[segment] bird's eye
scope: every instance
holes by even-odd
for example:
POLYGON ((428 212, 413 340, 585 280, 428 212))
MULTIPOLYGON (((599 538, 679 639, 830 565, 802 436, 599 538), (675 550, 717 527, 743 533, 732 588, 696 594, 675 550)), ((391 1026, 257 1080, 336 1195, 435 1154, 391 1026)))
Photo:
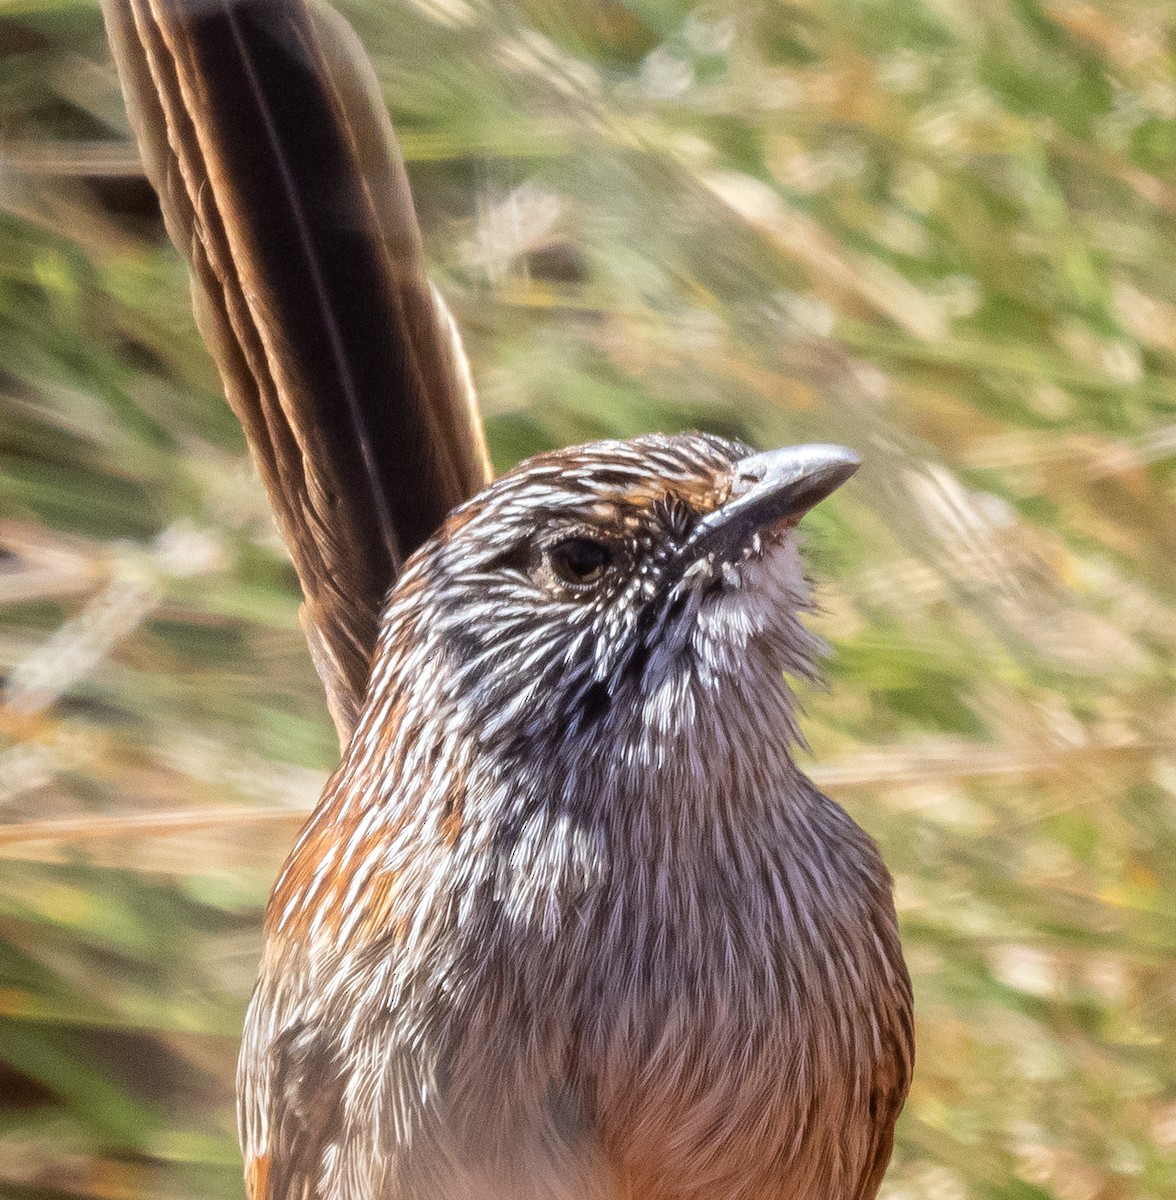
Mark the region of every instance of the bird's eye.
POLYGON ((554 573, 564 582, 576 586, 591 584, 603 575, 611 560, 611 553, 606 546, 587 538, 573 537, 557 543, 547 553, 554 573))

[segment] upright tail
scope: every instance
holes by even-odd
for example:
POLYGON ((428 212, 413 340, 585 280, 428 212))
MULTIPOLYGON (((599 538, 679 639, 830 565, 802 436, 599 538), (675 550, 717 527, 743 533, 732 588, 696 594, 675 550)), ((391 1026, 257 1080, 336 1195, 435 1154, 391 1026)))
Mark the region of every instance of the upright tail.
POLYGON ((351 28, 333 11, 298 0, 102 0, 105 21, 147 174, 158 193, 169 234, 190 265, 197 318, 269 495, 304 591, 303 623, 342 741, 349 735, 362 701, 384 598, 407 556, 437 528, 449 510, 487 482, 489 469, 474 391, 454 323, 426 278, 420 237, 405 170, 371 65, 351 28))

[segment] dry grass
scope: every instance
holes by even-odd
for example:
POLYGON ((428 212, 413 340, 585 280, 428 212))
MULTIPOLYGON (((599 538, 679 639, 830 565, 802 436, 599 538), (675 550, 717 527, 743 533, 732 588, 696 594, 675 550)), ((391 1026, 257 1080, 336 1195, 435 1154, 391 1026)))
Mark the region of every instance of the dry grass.
MULTIPOLYGON (((1176 518, 1176 83, 1173 12, 1168 4, 1041 2, 575 3, 355 2, 345 5, 373 52, 407 150, 437 277, 466 331, 497 461, 606 433, 701 425, 769 445, 812 438, 847 441, 868 459, 858 481, 813 516, 809 557, 821 581, 831 687, 805 693, 815 775, 880 839, 895 873, 920 1012, 919 1071, 887 1186, 889 1199, 1142 1200, 1176 1188, 1176 690, 1176 518)), ((0 670, 0 1192, 28 1197, 239 1196, 231 1113, 232 1060, 268 881, 332 759, 333 735, 296 626, 294 584, 188 313, 185 281, 138 176, 95 7, 80 0, 7 0, 0 21, 0 670)))

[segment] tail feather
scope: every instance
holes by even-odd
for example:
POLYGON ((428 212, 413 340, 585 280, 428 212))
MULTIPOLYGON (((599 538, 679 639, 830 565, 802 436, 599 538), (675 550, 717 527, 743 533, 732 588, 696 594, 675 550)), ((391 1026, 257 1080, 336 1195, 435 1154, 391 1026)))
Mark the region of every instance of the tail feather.
POLYGON ((341 737, 347 736, 363 699, 382 603, 405 558, 438 527, 448 511, 487 482, 488 466, 476 405, 455 327, 430 288, 406 174, 370 64, 353 32, 337 14, 296 0, 103 0, 105 20, 147 172, 159 194, 168 232, 190 264, 197 317, 266 487, 305 593, 305 625, 341 737))

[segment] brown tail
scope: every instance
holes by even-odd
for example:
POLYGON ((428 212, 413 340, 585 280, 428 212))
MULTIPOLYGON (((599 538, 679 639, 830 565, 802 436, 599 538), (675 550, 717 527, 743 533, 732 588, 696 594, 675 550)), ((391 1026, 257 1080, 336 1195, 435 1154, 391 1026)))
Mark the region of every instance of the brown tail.
POLYGON ((436 529, 448 511, 487 482, 488 463, 468 371, 452 322, 427 281, 419 232, 403 165, 370 63, 353 32, 335 13, 299 0, 102 0, 106 24, 147 173, 158 192, 171 238, 190 264, 197 317, 270 498, 305 593, 304 624, 341 738, 348 736, 364 693, 382 603, 405 557, 436 529))

